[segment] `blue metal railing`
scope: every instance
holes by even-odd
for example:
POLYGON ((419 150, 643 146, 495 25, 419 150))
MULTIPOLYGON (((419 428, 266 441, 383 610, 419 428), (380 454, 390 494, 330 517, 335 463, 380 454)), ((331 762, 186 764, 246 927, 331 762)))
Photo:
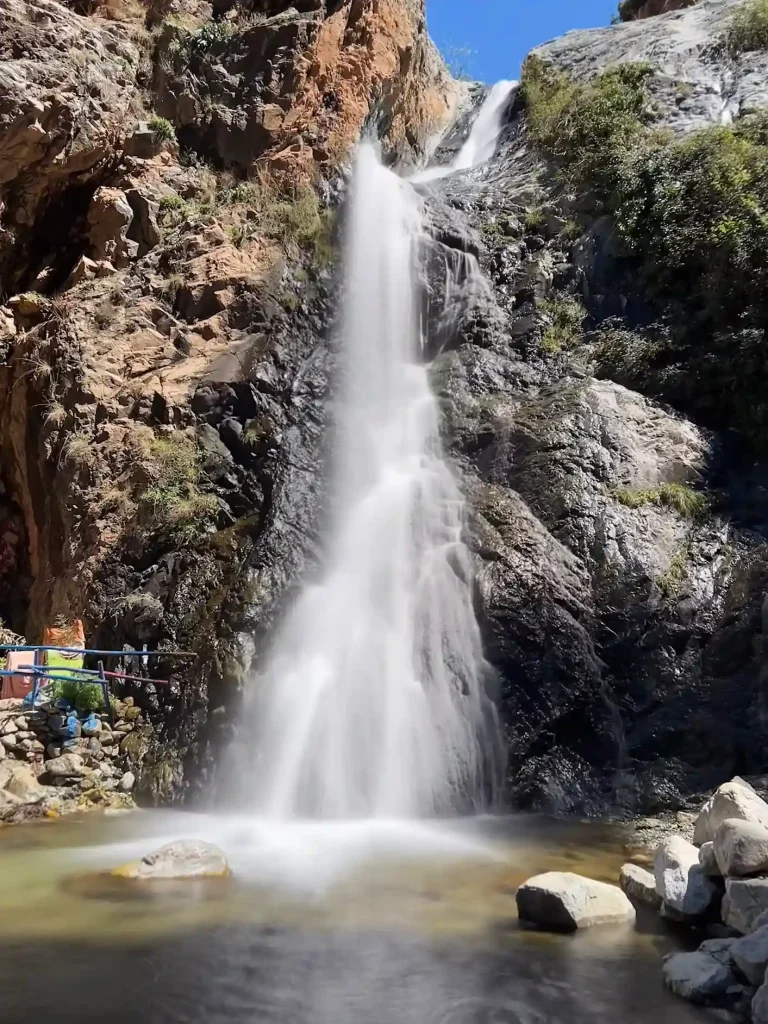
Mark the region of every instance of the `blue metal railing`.
POLYGON ((79 685, 98 685, 101 690, 108 719, 112 724, 112 710, 109 695, 109 679, 113 678, 144 683, 149 682, 168 686, 169 680, 147 679, 123 673, 105 671, 102 659, 106 657, 138 657, 142 658, 159 657, 197 658, 195 652, 138 651, 132 650, 108 651, 48 645, 24 645, 0 644, 0 656, 5 652, 35 652, 34 664, 20 665, 13 669, 0 669, 0 677, 32 676, 31 704, 34 709, 39 690, 49 682, 70 682, 79 685), (69 668, 61 665, 49 666, 38 661, 39 655, 47 650, 76 657, 95 656, 99 658, 97 669, 75 667, 69 668))

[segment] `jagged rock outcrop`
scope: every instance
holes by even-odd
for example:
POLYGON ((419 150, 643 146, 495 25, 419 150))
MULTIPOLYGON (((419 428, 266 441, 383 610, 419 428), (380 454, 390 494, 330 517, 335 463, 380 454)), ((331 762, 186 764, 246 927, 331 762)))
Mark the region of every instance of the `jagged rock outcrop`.
POLYGON ((422 0, 349 0, 345 3, 317 1, 296 5, 286 0, 226 20, 203 24, 193 32, 169 23, 158 40, 155 79, 160 110, 177 124, 180 138, 202 152, 214 152, 223 163, 245 167, 266 154, 273 166, 292 177, 310 176, 344 159, 364 123, 372 121, 381 140, 394 154, 418 156, 432 131, 447 120, 456 100, 456 89, 427 35, 422 0))
POLYGON ((311 552, 318 509, 333 274, 338 175, 361 131, 371 129, 393 159, 414 160, 451 112, 458 93, 426 33, 422 0, 241 4, 67 6, 53 0, 0 0, 0 297, 0 447, 3 485, 0 614, 34 641, 53 614, 82 615, 90 642, 112 648, 123 643, 199 651, 196 664, 158 663, 157 672, 171 687, 144 687, 134 695, 164 729, 136 737, 131 755, 140 795, 166 800, 182 794, 185 762, 205 771, 202 730, 227 732, 226 704, 237 696, 251 633, 262 637, 311 552))

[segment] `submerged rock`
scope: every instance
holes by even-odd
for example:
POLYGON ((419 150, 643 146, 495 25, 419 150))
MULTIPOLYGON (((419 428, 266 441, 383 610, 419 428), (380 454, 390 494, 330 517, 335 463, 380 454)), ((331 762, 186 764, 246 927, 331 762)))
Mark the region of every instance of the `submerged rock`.
POLYGON ((229 877, 231 873, 225 854, 213 844, 197 840, 180 840, 168 844, 138 861, 129 863, 116 868, 111 872, 112 876, 135 880, 159 880, 221 878, 229 877))
POLYGON ((519 916, 521 921, 545 929, 560 931, 573 931, 601 924, 635 921, 636 912, 628 898, 618 887, 568 872, 548 872, 533 877, 522 885, 516 895, 519 916))

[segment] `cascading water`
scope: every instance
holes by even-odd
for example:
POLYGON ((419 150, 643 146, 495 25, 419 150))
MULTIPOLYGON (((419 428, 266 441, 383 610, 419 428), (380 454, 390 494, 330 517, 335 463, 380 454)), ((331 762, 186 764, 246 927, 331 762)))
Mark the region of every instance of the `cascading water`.
POLYGON ((481 640, 472 605, 470 556, 462 540, 464 506, 458 487, 441 454, 437 403, 429 387, 417 307, 418 260, 422 234, 419 197, 409 183, 382 167, 372 146, 363 143, 357 154, 349 216, 342 337, 343 380, 338 404, 332 510, 324 574, 319 582, 306 586, 280 629, 263 675, 254 684, 249 719, 257 762, 249 775, 254 813, 267 818, 412 818, 448 812, 476 803, 484 787, 485 741, 492 747, 495 733, 483 738, 494 716, 484 692, 481 640))
POLYGON ((491 88, 472 126, 469 136, 449 169, 455 171, 479 166, 492 158, 496 150, 503 127, 505 110, 512 90, 518 85, 517 81, 502 80, 491 88))
POLYGON ((414 181, 427 182, 441 179, 453 173, 478 167, 490 160, 496 151, 503 130, 505 113, 512 92, 519 83, 511 80, 502 80, 494 85, 489 91, 484 100, 473 123, 468 136, 454 160, 447 166, 430 167, 416 175, 414 181))

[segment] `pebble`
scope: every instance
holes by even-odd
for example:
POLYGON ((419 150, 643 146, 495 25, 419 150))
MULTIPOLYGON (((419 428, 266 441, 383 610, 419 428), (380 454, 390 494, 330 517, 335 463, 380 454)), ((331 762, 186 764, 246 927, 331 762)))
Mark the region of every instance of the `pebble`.
POLYGON ((3 735, 0 739, 0 743, 6 748, 11 749, 15 748, 16 744, 16 739, 14 734, 9 735, 3 735))
POLYGON ((133 788, 135 784, 135 777, 133 773, 127 770, 119 781, 119 789, 123 792, 130 792, 133 788))
POLYGON ((18 732, 18 727, 14 720, 8 720, 4 725, 2 731, 4 736, 12 735, 18 732))

